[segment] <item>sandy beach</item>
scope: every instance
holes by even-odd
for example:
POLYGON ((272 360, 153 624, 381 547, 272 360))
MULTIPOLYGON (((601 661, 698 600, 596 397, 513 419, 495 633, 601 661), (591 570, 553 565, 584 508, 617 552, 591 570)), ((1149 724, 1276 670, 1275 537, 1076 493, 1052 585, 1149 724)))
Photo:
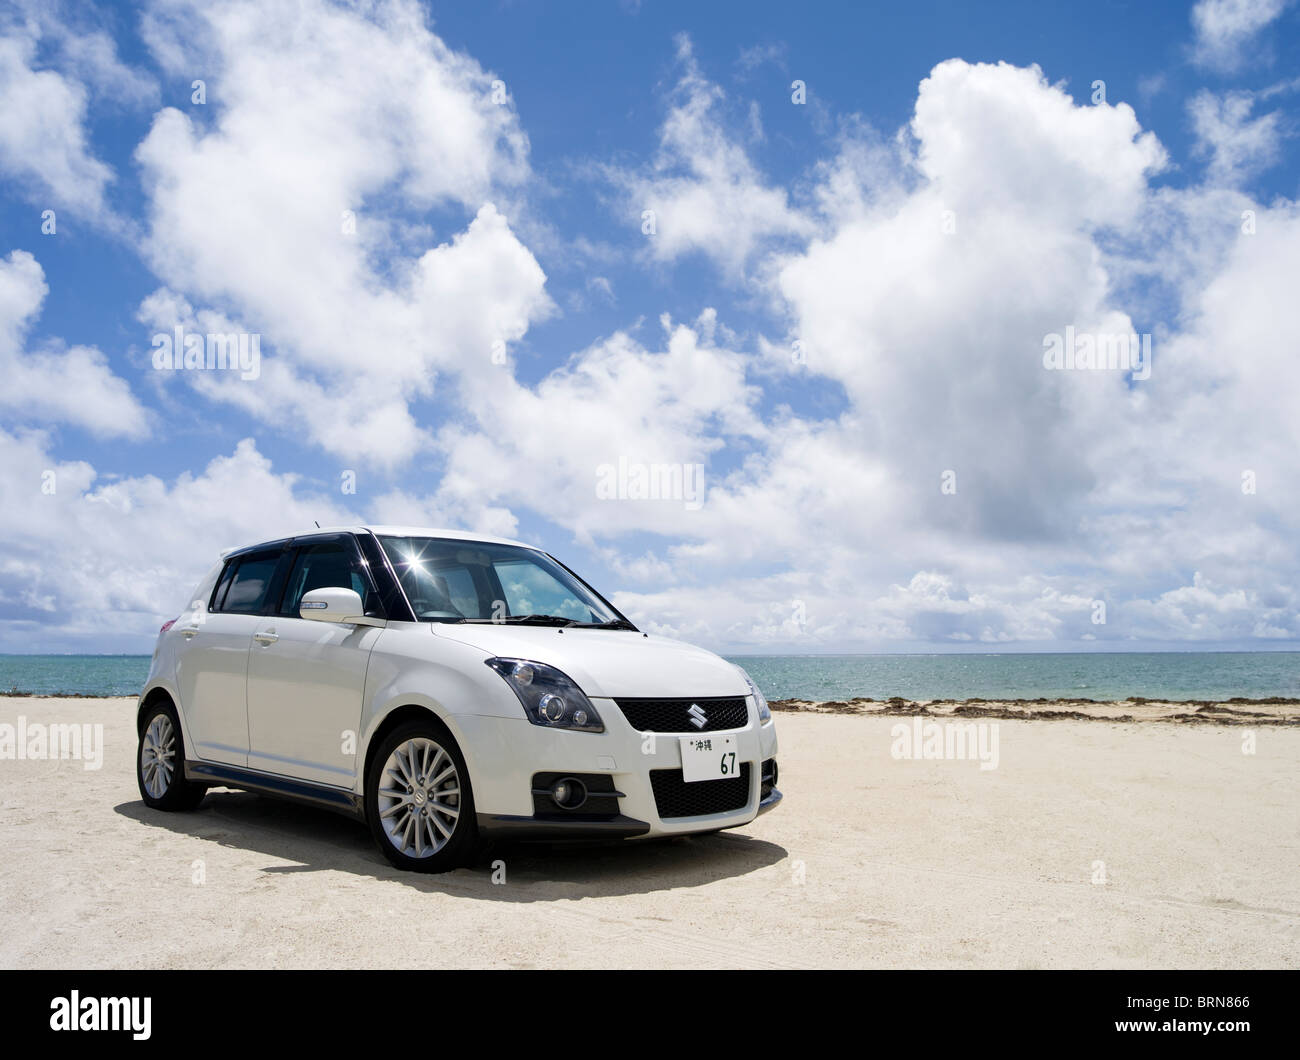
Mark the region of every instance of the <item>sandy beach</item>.
POLYGON ((0 698, 0 725, 102 724, 102 761, 0 758, 0 841, 7 856, 0 880, 0 965, 7 968, 508 967, 1216 968, 1294 967, 1300 957, 1300 704, 1276 702, 1210 704, 1046 702, 778 704, 783 805, 745 829, 713 836, 638 844, 501 847, 475 867, 436 878, 399 873, 382 859, 362 827, 341 817, 242 793, 214 789, 196 814, 163 815, 145 809, 135 787, 134 699, 0 698), (996 768, 970 757, 927 758, 911 737, 971 724, 996 752, 996 768))

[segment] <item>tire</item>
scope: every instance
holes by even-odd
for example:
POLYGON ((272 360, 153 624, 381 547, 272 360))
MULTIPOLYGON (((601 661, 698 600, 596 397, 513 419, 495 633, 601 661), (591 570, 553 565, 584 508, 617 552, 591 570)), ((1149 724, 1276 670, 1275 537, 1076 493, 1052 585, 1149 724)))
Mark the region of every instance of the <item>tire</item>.
POLYGON ((165 811, 187 811, 195 809, 206 795, 206 786, 192 783, 184 778, 184 748, 183 737, 175 709, 170 700, 158 700, 153 706, 146 708, 140 728, 138 753, 136 757, 138 786, 144 802, 149 808, 165 811))
POLYGON ((477 847, 477 829, 471 783, 462 753, 446 728, 431 718, 404 723, 387 735, 374 755, 365 785, 365 812, 371 833, 382 854, 396 867, 411 871, 440 874, 463 866, 473 857, 477 847))

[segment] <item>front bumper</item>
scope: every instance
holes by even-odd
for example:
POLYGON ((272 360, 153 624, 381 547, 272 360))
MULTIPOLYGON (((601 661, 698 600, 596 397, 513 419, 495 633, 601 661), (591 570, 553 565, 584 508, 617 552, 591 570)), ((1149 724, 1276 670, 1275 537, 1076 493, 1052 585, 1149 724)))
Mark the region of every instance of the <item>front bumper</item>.
POLYGON ((476 821, 480 834, 493 839, 566 840, 571 839, 623 839, 649 835, 651 827, 648 823, 620 815, 615 816, 606 821, 544 819, 536 816, 521 817, 476 813, 476 821))
POLYGON ((747 727, 709 734, 736 736, 739 761, 748 764, 748 790, 742 807, 684 817, 660 815, 651 771, 680 771, 682 763, 678 737, 689 733, 644 734, 632 728, 612 699, 592 698, 607 731, 595 734, 536 727, 525 719, 458 715, 455 719, 473 786, 478 826, 486 837, 555 839, 652 837, 713 831, 745 825, 780 802, 782 794, 772 786, 765 794, 761 764, 776 757, 777 743, 774 724, 759 725, 751 698, 747 727), (534 796, 534 778, 541 773, 608 776, 619 797, 600 804, 612 812, 596 821, 590 813, 541 812, 534 796))

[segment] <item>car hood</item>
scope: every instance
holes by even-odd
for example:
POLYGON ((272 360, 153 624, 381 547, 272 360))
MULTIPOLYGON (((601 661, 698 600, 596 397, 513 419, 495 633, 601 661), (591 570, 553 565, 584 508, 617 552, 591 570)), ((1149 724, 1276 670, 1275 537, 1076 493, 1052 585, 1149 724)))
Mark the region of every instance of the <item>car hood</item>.
POLYGON ((623 630, 524 626, 500 624, 433 624, 433 634, 477 647, 489 655, 526 659, 554 666, 573 679, 588 696, 611 698, 697 698, 748 695, 748 688, 737 667, 711 652, 670 638, 623 630))

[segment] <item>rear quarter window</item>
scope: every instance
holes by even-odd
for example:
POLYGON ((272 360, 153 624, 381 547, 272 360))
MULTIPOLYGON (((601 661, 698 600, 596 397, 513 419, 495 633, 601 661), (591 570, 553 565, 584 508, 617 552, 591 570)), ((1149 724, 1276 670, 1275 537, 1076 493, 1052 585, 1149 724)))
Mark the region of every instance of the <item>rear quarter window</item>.
POLYGON ((209 604, 209 611, 219 611, 223 609, 225 596, 238 564, 238 560, 231 560, 226 563, 214 588, 209 604))
POLYGON ((265 603, 272 579, 278 566, 280 557, 278 553, 245 556, 241 558, 219 604, 219 610, 232 613, 257 614, 261 612, 265 603))

